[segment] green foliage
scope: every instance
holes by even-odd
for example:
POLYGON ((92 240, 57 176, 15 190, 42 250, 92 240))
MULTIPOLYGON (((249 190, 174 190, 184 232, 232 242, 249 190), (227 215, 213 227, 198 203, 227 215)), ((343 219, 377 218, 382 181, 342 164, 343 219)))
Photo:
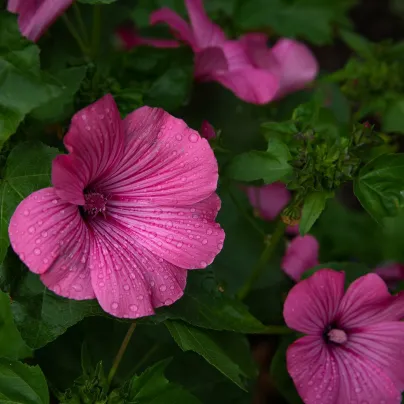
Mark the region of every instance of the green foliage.
POLYGON ((328 199, 334 196, 331 192, 314 192, 306 196, 303 207, 302 212, 302 216, 300 222, 299 229, 301 235, 308 233, 315 222, 319 217, 325 208, 327 199, 328 199))

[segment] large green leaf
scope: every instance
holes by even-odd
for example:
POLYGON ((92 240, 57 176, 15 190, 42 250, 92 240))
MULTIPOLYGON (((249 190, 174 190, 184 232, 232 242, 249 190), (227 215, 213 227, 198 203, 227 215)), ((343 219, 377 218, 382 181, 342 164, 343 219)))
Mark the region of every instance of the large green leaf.
POLYGON ((141 375, 133 377, 123 389, 125 391, 123 395, 125 404, 164 404, 168 403, 189 404, 200 404, 200 401, 194 396, 179 385, 169 382, 165 376, 164 373, 171 360, 170 358, 159 362, 145 370, 141 375))
POLYGON ((59 95, 62 91, 62 87, 54 84, 50 82, 49 78, 43 75, 40 69, 39 56, 39 48, 35 45, 22 38, 18 28, 16 16, 4 12, 0 12, 0 63, 0 146, 16 131, 19 124, 29 112, 59 95))
POLYGON ((38 366, 29 366, 19 362, 11 362, 7 360, 0 359, 0 402, 6 404, 49 404, 49 394, 46 380, 41 370, 38 366))
POLYGON ((11 301, 10 296, 0 291, 0 358, 14 359, 25 358, 31 354, 31 350, 27 347, 14 323, 10 305, 11 301))
POLYGON ((361 169, 357 178, 354 183, 354 190, 355 194, 363 206, 377 222, 381 222, 384 218, 397 216, 404 206, 404 154, 389 154, 382 155, 371 161, 361 169))
POLYGON ((244 336, 227 332, 220 332, 204 330, 189 325, 180 321, 173 321, 167 320, 165 323, 175 341, 183 351, 194 351, 203 357, 207 361, 241 388, 245 390, 247 379, 255 376, 256 370, 252 361, 247 341, 244 336))
POLYGON ((303 235, 309 232, 311 228, 326 207, 326 201, 333 196, 333 192, 322 191, 314 192, 310 194, 305 198, 304 205, 302 211, 302 215, 301 220, 299 226, 300 234, 303 235))
POLYGON ((37 349, 54 340, 72 326, 87 316, 104 315, 103 311, 95 300, 87 300, 79 301, 66 299, 56 295, 45 287, 41 282, 37 276, 28 272, 13 295, 14 300, 12 307, 15 322, 23 338, 29 347, 37 349))
POLYGON ((26 197, 33 192, 39 189, 44 188, 50 185, 50 179, 51 163, 54 157, 59 153, 57 149, 46 146, 41 143, 27 142, 20 144, 13 149, 8 157, 4 174, 0 184, 0 263, 4 260, 9 245, 8 230, 9 221, 17 205, 26 197))

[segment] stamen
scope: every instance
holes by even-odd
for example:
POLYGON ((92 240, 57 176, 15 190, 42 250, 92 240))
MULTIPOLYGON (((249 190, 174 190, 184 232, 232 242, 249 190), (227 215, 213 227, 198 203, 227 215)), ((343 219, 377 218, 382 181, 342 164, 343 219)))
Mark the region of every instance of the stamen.
POLYGON ((107 199, 103 194, 96 192, 89 192, 84 195, 85 199, 85 206, 84 204, 83 209, 89 216, 94 217, 100 213, 105 217, 106 215, 106 207, 107 199))
POLYGON ((328 333, 327 335, 329 339, 329 341, 333 342, 337 344, 341 344, 345 343, 348 339, 347 335, 345 332, 345 331, 338 329, 331 329, 328 333))

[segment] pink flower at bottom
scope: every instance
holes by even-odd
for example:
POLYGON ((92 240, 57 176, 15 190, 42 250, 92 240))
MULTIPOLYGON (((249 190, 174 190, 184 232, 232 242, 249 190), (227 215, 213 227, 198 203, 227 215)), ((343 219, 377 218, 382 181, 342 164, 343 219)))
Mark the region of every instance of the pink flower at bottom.
POLYGON ((18 22, 21 34, 33 41, 37 41, 45 31, 73 2, 73 0, 8 0, 7 9, 11 12, 19 14, 18 22))
POLYGON ((96 298, 105 311, 117 317, 134 318, 153 314, 156 307, 171 304, 182 296, 188 269, 204 268, 211 263, 222 248, 225 232, 214 222, 221 203, 215 192, 218 178, 217 163, 208 142, 184 123, 161 109, 143 107, 131 113, 122 121, 112 96, 108 95, 75 114, 64 142, 69 154, 56 157, 52 167, 52 187, 35 192, 21 202, 12 217, 9 228, 10 241, 14 250, 31 271, 40 275, 42 282, 56 294, 76 300, 96 298))
POLYGON ((369 274, 354 281, 344 294, 344 274, 330 269, 318 270, 309 278, 300 282, 292 288, 286 299, 284 307, 284 318, 289 327, 307 335, 293 343, 287 350, 287 368, 305 404, 344 404, 356 403, 401 404, 401 392, 404 388, 404 323, 400 321, 404 314, 404 295, 391 296, 383 280, 377 274, 369 274))

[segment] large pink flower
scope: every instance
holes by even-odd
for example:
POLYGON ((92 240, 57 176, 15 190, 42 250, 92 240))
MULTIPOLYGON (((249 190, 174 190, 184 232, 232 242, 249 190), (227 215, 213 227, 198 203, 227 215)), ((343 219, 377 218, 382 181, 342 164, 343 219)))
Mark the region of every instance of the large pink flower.
POLYGON ((7 7, 8 11, 19 14, 18 22, 22 34, 32 41, 37 41, 44 32, 57 18, 60 15, 73 3, 73 0, 8 0, 8 4, 7 7))
POLYGON ((112 96, 108 95, 75 115, 64 141, 69 154, 56 157, 52 169, 53 188, 40 189, 21 202, 10 221, 9 233, 12 247, 32 272, 40 274, 42 282, 57 294, 76 300, 97 298, 104 310, 118 317, 134 318, 153 314, 156 307, 171 304, 182 296, 188 269, 204 268, 212 262, 222 247, 224 232, 214 220, 220 207, 220 200, 214 192, 217 186, 218 172, 217 163, 208 142, 183 122, 160 109, 143 107, 130 114, 122 121, 112 96))
POLYGON ((173 31, 177 38, 191 46, 195 54, 195 78, 204 81, 216 81, 232 91, 242 100, 257 104, 264 104, 290 92, 303 88, 305 84, 314 79, 318 71, 318 64, 313 56, 306 46, 295 41, 282 39, 271 50, 266 46, 267 36, 260 34, 250 34, 243 37, 239 40, 228 40, 221 28, 210 20, 204 10, 202 0, 185 0, 190 20, 190 25, 174 12, 168 8, 163 8, 151 14, 151 24, 166 23, 173 31))
POLYGON ((309 278, 300 282, 292 288, 287 297, 284 307, 284 317, 288 326, 307 335, 299 339, 287 349, 287 368, 303 401, 307 404, 328 404, 370 403, 401 404, 401 392, 404 388, 404 323, 399 321, 404 316, 404 295, 391 296, 383 280, 377 274, 369 274, 354 281, 344 295, 344 273, 326 269, 317 272, 309 278))

